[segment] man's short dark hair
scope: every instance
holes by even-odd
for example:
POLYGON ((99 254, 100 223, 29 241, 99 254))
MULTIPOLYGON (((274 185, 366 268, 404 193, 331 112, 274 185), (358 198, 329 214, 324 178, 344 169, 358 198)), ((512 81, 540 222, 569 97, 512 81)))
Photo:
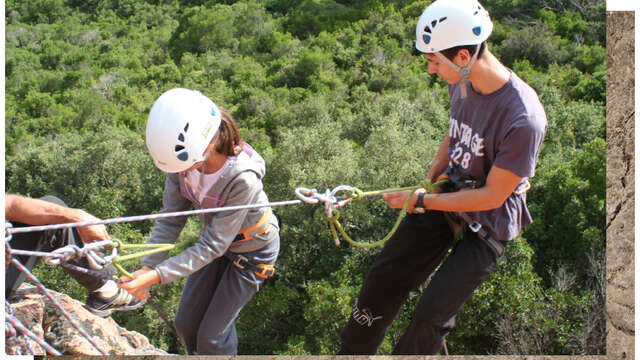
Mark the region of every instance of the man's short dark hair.
POLYGON ((480 47, 477 58, 479 58, 483 55, 486 48, 486 41, 484 41, 479 45, 465 45, 449 48, 450 49, 441 50, 441 53, 450 60, 452 61, 461 49, 467 49, 472 56, 476 50, 477 46, 481 46, 480 47))

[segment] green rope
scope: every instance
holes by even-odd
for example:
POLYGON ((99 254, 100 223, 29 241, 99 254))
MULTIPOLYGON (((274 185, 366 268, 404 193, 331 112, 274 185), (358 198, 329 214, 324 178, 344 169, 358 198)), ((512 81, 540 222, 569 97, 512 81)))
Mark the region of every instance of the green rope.
POLYGON ((356 242, 347 235, 342 226, 338 220, 339 216, 339 210, 333 209, 329 222, 331 233, 336 244, 340 244, 337 234, 338 231, 346 241, 353 246, 361 248, 371 248, 381 246, 388 241, 395 232, 406 215, 408 206, 411 199, 416 191, 422 188, 429 193, 436 193, 440 184, 447 180, 441 180, 433 183, 427 178, 423 183, 417 186, 404 187, 400 188, 393 188, 375 191, 364 192, 354 187, 352 194, 346 194, 354 200, 360 200, 369 197, 377 197, 384 193, 412 190, 410 194, 405 201, 404 205, 398 216, 394 225, 388 234, 382 239, 372 243, 356 242))
POLYGON ((172 250, 177 245, 173 244, 126 244, 119 240, 113 239, 116 244, 115 247, 119 249, 119 253, 124 253, 124 255, 117 255, 112 261, 113 265, 123 274, 131 278, 133 278, 131 273, 124 269, 120 263, 121 262, 140 258, 150 254, 172 250), (150 250, 131 252, 126 250, 129 249, 150 249, 150 250))

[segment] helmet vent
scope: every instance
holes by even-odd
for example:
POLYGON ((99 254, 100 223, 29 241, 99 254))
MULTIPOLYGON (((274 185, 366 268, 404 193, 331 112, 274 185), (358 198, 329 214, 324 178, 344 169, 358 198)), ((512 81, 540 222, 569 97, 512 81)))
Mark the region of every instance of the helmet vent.
POLYGON ((185 151, 177 155, 177 158, 182 161, 187 161, 188 159, 188 152, 185 151))
POLYGON ((184 132, 188 132, 187 131, 189 127, 189 123, 187 123, 184 128, 184 132))
MULTIPOLYGON (((436 26, 437 25, 447 19, 447 17, 441 17, 441 18, 436 20, 432 20, 430 24, 431 26, 431 28, 435 28, 436 26)), ((424 31, 428 33, 432 33, 431 30, 428 25, 426 27, 425 25, 424 31)))
MULTIPOLYGON (((174 148, 174 152, 179 154, 175 155, 179 160, 183 161, 187 161, 189 157, 188 151, 185 150, 185 146, 181 144, 176 144, 174 148)), ((178 136, 178 142, 183 143, 184 143, 185 135, 181 132, 178 136)), ((186 132, 189 126, 188 122, 184 129, 185 133, 186 132)))
POLYGON ((423 34, 423 42, 424 40, 425 44, 429 44, 431 39, 431 36, 427 34, 423 34))
POLYGON ((477 26, 472 29, 472 30, 475 35, 478 36, 481 34, 482 30, 481 26, 477 26))

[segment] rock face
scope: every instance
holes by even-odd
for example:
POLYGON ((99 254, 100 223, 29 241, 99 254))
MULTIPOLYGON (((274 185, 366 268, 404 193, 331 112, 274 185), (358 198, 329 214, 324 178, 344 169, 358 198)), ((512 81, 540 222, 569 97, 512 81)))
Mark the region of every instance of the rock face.
MULTIPOLYGON (((18 299, 14 303, 10 303, 15 317, 20 320, 22 324, 55 349, 64 355, 102 355, 99 351, 81 334, 47 296, 42 294, 38 288, 24 282, 12 298, 18 299)), ((153 347, 145 336, 139 333, 122 328, 111 318, 104 319, 96 316, 87 311, 80 302, 65 295, 50 290, 51 294, 57 301, 92 339, 95 343, 110 355, 168 355, 165 351, 153 347)), ((8 355, 24 354, 47 355, 46 350, 28 337, 24 337, 18 330, 16 336, 6 338, 5 351, 8 355)))
POLYGON ((607 12, 607 108, 606 112, 607 130, 607 208, 607 249, 606 269, 607 277, 606 299, 607 303, 607 354, 609 358, 622 359, 635 359, 634 344, 634 315, 635 311, 634 296, 634 209, 635 199, 634 136, 635 132, 634 121, 635 116, 634 101, 634 12, 607 12))

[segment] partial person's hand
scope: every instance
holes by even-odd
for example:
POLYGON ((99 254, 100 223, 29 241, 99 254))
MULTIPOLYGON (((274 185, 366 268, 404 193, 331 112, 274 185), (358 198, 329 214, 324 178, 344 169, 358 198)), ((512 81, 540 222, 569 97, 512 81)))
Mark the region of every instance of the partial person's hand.
MULTIPOLYGON (((94 225, 90 226, 78 227, 77 229, 82 241, 85 243, 95 242, 96 241, 109 240, 110 237, 104 225, 94 225)), ((94 222, 101 220, 94 216, 82 210, 78 210, 81 212, 82 222, 94 222)))
MULTIPOLYGON (((411 193, 411 190, 406 190, 404 191, 388 193, 383 193, 382 197, 387 203, 391 208, 397 209, 401 209, 404 205, 407 198, 411 193)), ((418 189, 414 194, 408 205, 407 212, 413 214, 415 205, 417 200, 417 195, 421 192, 425 192, 425 189, 418 189)))
POLYGON ((119 287, 125 289, 133 296, 138 299, 145 300, 149 299, 149 292, 151 285, 161 282, 159 275, 152 267, 144 266, 133 273, 133 279, 126 276, 121 276, 119 287))

